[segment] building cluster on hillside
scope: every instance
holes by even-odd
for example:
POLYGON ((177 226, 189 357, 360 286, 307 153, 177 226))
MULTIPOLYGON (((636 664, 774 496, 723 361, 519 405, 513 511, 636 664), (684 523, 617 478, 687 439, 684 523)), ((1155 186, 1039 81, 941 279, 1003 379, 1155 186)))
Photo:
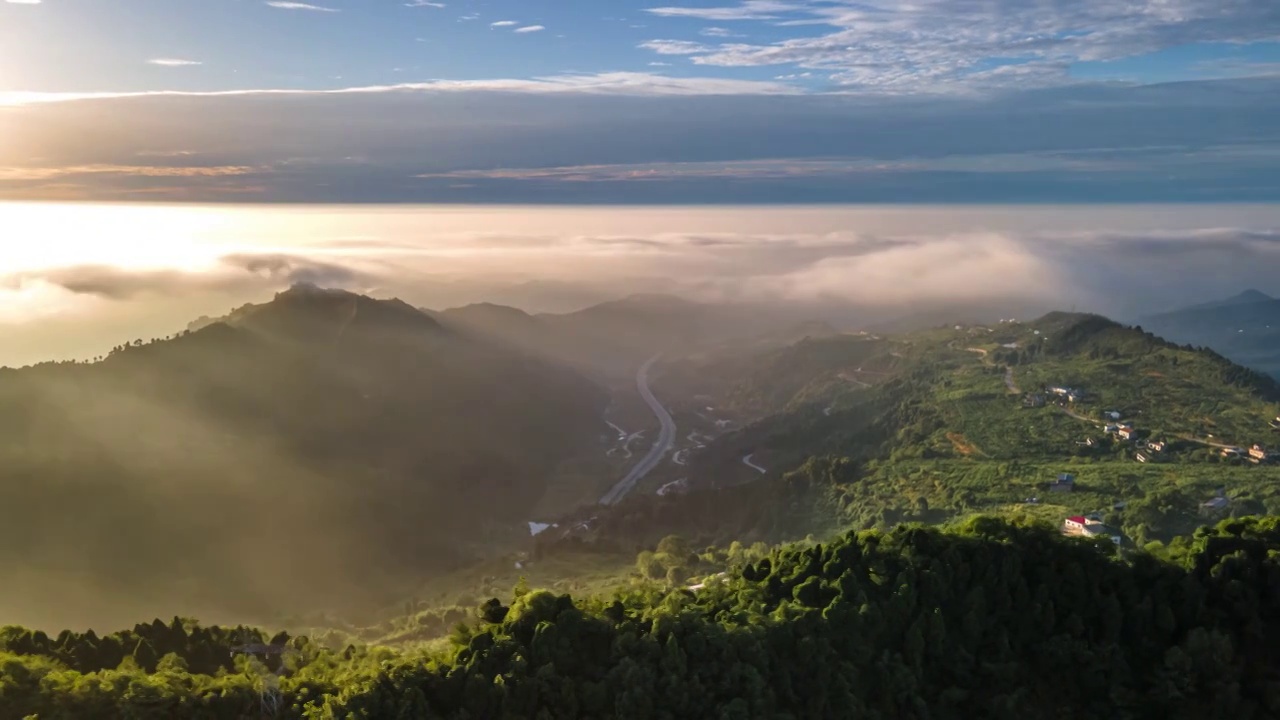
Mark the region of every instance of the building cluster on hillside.
POLYGON ((1043 408, 1046 404, 1046 399, 1043 394, 1033 393, 1028 393, 1024 395, 1022 403, 1024 408, 1043 408))
POLYGON ((1103 523, 1101 517, 1095 513, 1088 516, 1072 516, 1065 519, 1062 528, 1062 533, 1066 535, 1092 538, 1099 537, 1105 537, 1120 546, 1123 542, 1123 533, 1103 523))

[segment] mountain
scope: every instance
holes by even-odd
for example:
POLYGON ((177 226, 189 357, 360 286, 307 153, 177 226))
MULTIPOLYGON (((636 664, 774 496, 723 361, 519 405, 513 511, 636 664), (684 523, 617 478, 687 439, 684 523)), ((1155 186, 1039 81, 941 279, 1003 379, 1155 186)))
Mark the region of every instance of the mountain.
POLYGON ((1210 347, 1233 360, 1280 378, 1280 300, 1256 290, 1249 290, 1233 297, 1142 318, 1138 321, 1143 327, 1176 342, 1210 347))
POLYGON ((1186 308, 1183 311, 1193 311, 1213 309, 1237 307, 1272 301, 1276 299, 1256 289, 1248 289, 1235 296, 1221 300, 1211 301, 1186 308))
POLYGON ((156 343, 121 346, 100 364, 49 364, 0 374, 0 507, 19 508, 0 527, 0 584, 14 588, 27 578, 25 598, 38 598, 55 580, 36 581, 42 570, 98 588, 102 595, 162 596, 181 606, 256 609, 324 592, 327 601, 380 592, 401 573, 419 576, 454 566, 479 546, 522 527, 528 507, 539 500, 556 466, 594 441, 606 399, 595 385, 572 371, 455 332, 402 302, 299 286, 262 305, 247 306, 197 331, 156 343))

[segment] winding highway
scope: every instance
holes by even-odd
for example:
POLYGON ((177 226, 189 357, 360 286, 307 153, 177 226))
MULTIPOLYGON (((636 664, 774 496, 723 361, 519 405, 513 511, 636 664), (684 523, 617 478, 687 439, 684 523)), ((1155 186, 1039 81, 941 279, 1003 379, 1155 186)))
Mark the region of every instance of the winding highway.
POLYGON ((672 448, 676 434, 676 426, 672 417, 656 398, 648 384, 648 372, 661 356, 660 354, 648 360, 637 373, 636 379, 637 389, 661 424, 661 430, 658 438, 646 455, 607 493, 600 500, 601 505, 612 505, 617 503, 631 491, 635 485, 657 466, 672 448))

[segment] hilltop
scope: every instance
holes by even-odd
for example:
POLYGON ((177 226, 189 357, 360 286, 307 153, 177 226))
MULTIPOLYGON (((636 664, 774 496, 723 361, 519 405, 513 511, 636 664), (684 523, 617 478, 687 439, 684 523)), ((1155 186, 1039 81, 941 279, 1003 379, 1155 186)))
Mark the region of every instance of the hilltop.
MULTIPOLYGON (((487 547, 517 536, 559 464, 579 452, 595 435, 607 399, 597 386, 571 371, 452 331, 402 302, 298 286, 264 304, 245 307, 196 331, 153 343, 124 344, 98 364, 50 364, 0 374, 0 506, 22 509, 0 528, 3 584, 28 588, 9 602, 32 602, 58 590, 41 572, 55 567, 97 592, 248 613, 323 597, 336 603, 386 592, 407 575, 416 580, 470 559, 473 543, 487 547)), ((90 618, 104 605, 95 601, 82 610, 90 618)))

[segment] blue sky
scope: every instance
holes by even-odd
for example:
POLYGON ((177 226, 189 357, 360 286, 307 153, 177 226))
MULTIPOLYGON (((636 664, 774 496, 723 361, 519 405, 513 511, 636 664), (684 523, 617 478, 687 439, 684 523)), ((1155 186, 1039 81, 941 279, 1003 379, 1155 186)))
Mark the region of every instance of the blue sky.
POLYGON ((1273 0, 720 0, 316 0, 310 3, 240 0, 0 0, 0 131, 24 142, 0 143, 0 197, 133 199, 143 196, 331 201, 636 201, 896 200, 1267 199, 1280 198, 1275 157, 1280 100, 1270 100, 1280 77, 1280 3, 1273 0))
POLYGON ((1146 82, 1273 74, 1280 69, 1280 5, 1266 0, 1178 0, 1148 3, 1125 0, 1031 3, 1020 0, 927 0, 913 5, 885 0, 755 0, 664 5, 662 0, 443 0, 317 0, 313 3, 254 0, 0 0, 0 90, 50 91, 211 90, 266 88, 328 88, 441 79, 468 80, 619 71, 764 80, 784 79, 806 89, 938 90, 1004 69, 981 82, 1019 85, 1060 83, 1083 79, 1146 82), (161 59, 194 64, 152 64, 161 59))

